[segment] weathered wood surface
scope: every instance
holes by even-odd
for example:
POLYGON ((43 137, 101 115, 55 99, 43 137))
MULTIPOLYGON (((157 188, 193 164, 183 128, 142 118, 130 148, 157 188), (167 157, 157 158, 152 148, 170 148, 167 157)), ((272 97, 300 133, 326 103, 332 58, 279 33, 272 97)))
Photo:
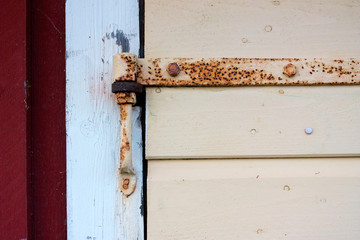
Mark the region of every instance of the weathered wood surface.
POLYGON ((184 161, 180 160, 160 161, 153 160, 149 161, 148 204, 148 240, 177 239, 277 239, 289 239, 293 240, 314 239, 322 240, 335 239, 359 239, 360 233, 360 200, 359 196, 360 180, 360 158, 350 158, 334 159, 278 159, 224 160, 198 160, 184 161))
MULTIPOLYGON (((216 142, 218 151, 229 156, 222 148, 229 148, 221 141, 234 134, 244 122, 238 121, 224 124, 220 121, 232 117, 236 121, 242 108, 251 111, 246 104, 256 105, 250 101, 238 103, 229 98, 221 89, 207 90, 209 96, 221 96, 224 103, 220 109, 215 109, 220 115, 213 116, 213 106, 215 99, 207 99, 210 103, 201 105, 190 99, 201 98, 194 89, 170 90, 163 88, 148 89, 147 102, 147 158, 163 158, 159 161, 155 159, 149 160, 148 203, 148 239, 244 239, 359 239, 360 224, 358 206, 360 201, 359 182, 359 158, 287 159, 254 159, 174 160, 165 157, 177 155, 173 150, 178 147, 168 143, 160 149, 150 146, 159 135, 170 141, 180 142, 175 138, 188 139, 200 148, 195 151, 188 141, 181 143, 187 156, 193 156, 196 151, 202 151, 199 142, 216 142), (163 102, 154 105, 153 97, 158 98, 171 92, 166 99, 169 103, 163 102), (169 127, 173 122, 161 121, 171 114, 179 125, 169 127), (167 113, 159 116, 156 110, 168 105, 167 113), (162 128, 151 120, 156 118, 164 124, 162 128), (210 137, 215 134, 221 138, 217 141, 210 137), (200 134, 203 138, 196 142, 196 134, 200 134), (178 106, 170 105, 182 98, 178 106), (155 125, 159 131, 155 133, 151 130, 155 125), (191 106, 186 111, 184 105, 191 106), (186 124, 193 126, 192 131, 186 124)), ((246 58, 339 58, 360 57, 360 2, 348 0, 285 1, 249 0, 202 1, 182 0, 175 1, 157 0, 147 0, 145 6, 145 58, 177 57, 192 58, 227 57, 246 58)), ((339 100, 337 104, 326 109, 328 102, 318 103, 314 95, 299 101, 297 95, 290 97, 289 93, 296 93, 298 87, 291 90, 277 87, 233 89, 242 93, 259 91, 258 96, 274 96, 278 104, 285 98, 296 104, 293 111, 288 107, 287 111, 281 113, 281 107, 273 109, 282 117, 280 129, 285 127, 295 134, 301 131, 299 138, 282 133, 283 137, 298 141, 319 137, 318 127, 328 126, 328 130, 344 126, 329 126, 333 118, 355 127, 345 134, 358 131, 358 109, 351 115, 349 110, 360 103, 355 101, 358 86, 350 86, 348 98, 355 97, 353 102, 340 110, 339 103, 348 100, 341 98, 346 88, 339 88, 341 94, 333 93, 331 97, 339 100), (312 135, 304 135, 304 129, 308 122, 299 122, 309 117, 294 111, 300 108, 317 124, 312 135), (289 113, 297 125, 284 121, 288 117, 285 112, 289 113), (302 104, 308 104, 309 110, 302 104)), ((259 108, 264 108, 266 115, 271 121, 262 123, 263 130, 254 133, 253 137, 278 135, 278 129, 269 128, 276 125, 276 117, 269 113, 271 105, 263 105, 253 96, 252 100, 260 104, 259 108)), ((339 138, 344 150, 358 146, 358 140, 350 137, 348 143, 339 138)), ((328 138, 319 139, 325 146, 335 146, 332 132, 327 132, 328 138)), ((264 155, 264 148, 273 153, 281 150, 281 146, 270 147, 262 145, 257 149, 264 155)), ((247 127, 246 135, 253 128, 251 123, 258 124, 255 118, 247 127)), ((202 152, 205 156, 216 156, 215 150, 208 148, 211 154, 202 152)), ((310 149, 309 145, 303 145, 303 150, 310 149)), ((283 141, 286 146, 291 146, 291 142, 283 141)), ((329 151, 340 150, 338 145, 329 151)), ((250 145, 242 142, 237 147, 243 148, 242 144, 250 145)), ((315 144, 323 150, 320 142, 315 144)))
POLYGON ((329 1, 319 0, 297 0, 293 1, 271 0, 232 0, 218 1, 212 0, 204 1, 180 0, 176 1, 158 0, 147 0, 145 6, 145 50, 146 57, 257 57, 261 58, 284 57, 331 57, 336 58, 359 57, 360 51, 358 42, 360 34, 360 2, 351 0, 333 0, 329 1))
POLYGON ((213 158, 283 157, 334 156, 360 156, 360 86, 292 87, 281 87, 199 88, 147 88, 147 140, 146 159, 213 158), (306 127, 312 127, 313 133, 309 135, 304 132, 306 127))
POLYGON ((127 198, 123 198, 118 183, 118 170, 120 162, 120 107, 116 104, 114 96, 111 92, 112 74, 112 56, 120 52, 131 52, 137 54, 139 50, 139 37, 138 2, 125 0, 87 1, 68 0, 66 4, 67 80, 67 185, 68 240, 144 239, 144 232, 142 206, 142 139, 139 107, 134 107, 133 118, 133 162, 137 178, 137 186, 135 192, 127 198))

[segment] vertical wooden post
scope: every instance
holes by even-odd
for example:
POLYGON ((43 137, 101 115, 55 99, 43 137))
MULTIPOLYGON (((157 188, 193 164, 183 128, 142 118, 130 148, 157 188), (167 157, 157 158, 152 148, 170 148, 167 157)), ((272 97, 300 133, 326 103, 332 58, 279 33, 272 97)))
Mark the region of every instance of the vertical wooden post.
POLYGON ((31 112, 32 132, 32 169, 31 173, 32 181, 32 200, 33 212, 32 216, 33 220, 32 226, 34 239, 39 240, 45 240, 49 239, 60 240, 66 240, 66 156, 65 101, 65 85, 66 81, 65 76, 65 0, 31 0, 31 27, 32 43, 31 55, 32 67, 31 92, 32 108, 31 112))
POLYGON ((12 240, 27 239, 30 237, 30 205, 28 204, 29 172, 30 168, 29 161, 29 149, 30 145, 29 138, 30 131, 29 124, 29 115, 30 104, 28 96, 29 90, 28 68, 29 64, 29 48, 28 1, 23 0, 5 2, 0 9, 1 20, 0 23, 0 32, 1 46, 0 57, 1 61, 0 74, 0 204, 0 235, 2 239, 12 240))
POLYGON ((113 55, 123 52, 129 52, 135 54, 139 52, 139 15, 138 0, 105 0, 101 1, 89 0, 66 0, 66 48, 67 53, 66 68, 67 89, 66 109, 67 131, 67 192, 68 240, 88 239, 93 240, 122 239, 144 239, 144 231, 142 205, 142 133, 141 129, 140 106, 133 107, 132 118, 132 148, 133 166, 138 180, 135 191, 128 197, 124 196, 120 190, 118 170, 120 166, 120 110, 114 99, 114 95, 111 91, 112 77, 113 55))

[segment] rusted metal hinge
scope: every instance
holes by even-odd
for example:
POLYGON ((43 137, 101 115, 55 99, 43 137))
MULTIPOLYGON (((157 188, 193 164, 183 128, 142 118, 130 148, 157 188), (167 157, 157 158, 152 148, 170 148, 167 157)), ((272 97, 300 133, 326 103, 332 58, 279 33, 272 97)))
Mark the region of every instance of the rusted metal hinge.
POLYGON ((271 59, 249 58, 212 58, 204 59, 182 58, 169 58, 137 59, 136 55, 127 53, 114 55, 113 61, 114 71, 114 82, 112 88, 121 109, 121 165, 120 169, 121 181, 121 189, 125 195, 129 195, 135 190, 136 177, 132 167, 131 152, 131 121, 132 105, 136 103, 136 95, 142 92, 142 86, 179 87, 207 87, 222 86, 271 85, 339 85, 360 84, 360 62, 356 59, 349 58, 340 60, 316 58, 311 59, 287 58, 271 59))
MULTIPOLYGON (((184 86, 189 87, 205 86, 209 87, 216 86, 234 86, 257 85, 337 85, 360 84, 360 63, 358 59, 349 58, 347 59, 332 59, 314 58, 310 59, 304 58, 280 58, 276 59, 244 58, 167 58, 137 59, 136 56, 129 57, 129 54, 116 55, 116 62, 114 62, 114 71, 125 71, 127 75, 121 77, 125 79, 135 75, 137 83, 145 86, 178 87, 184 86)), ((115 81, 123 80, 119 78, 115 81)))
POLYGON ((136 56, 132 54, 127 54, 123 55, 116 55, 113 57, 114 71, 113 75, 115 80, 112 86, 112 90, 116 95, 116 100, 120 107, 120 117, 121 125, 120 129, 121 133, 120 152, 120 167, 119 171, 120 179, 120 188, 124 195, 127 196, 131 195, 134 191, 136 186, 136 175, 132 163, 132 147, 131 149, 132 141, 132 106, 136 104, 136 94, 140 94, 142 91, 142 86, 136 82, 136 73, 137 69, 136 62, 136 56))

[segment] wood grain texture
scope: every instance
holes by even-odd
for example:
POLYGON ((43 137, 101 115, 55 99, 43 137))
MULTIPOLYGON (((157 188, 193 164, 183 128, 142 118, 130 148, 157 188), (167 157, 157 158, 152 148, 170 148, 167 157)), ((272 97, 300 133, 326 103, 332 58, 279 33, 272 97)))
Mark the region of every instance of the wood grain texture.
POLYGON ((146 57, 258 57, 263 58, 270 57, 323 57, 330 56, 334 58, 356 57, 360 55, 359 41, 360 37, 360 2, 349 0, 315 0, 278 1, 264 0, 255 1, 249 0, 228 0, 222 1, 208 0, 204 1, 182 0, 171 1, 163 0, 147 0, 145 7, 145 39, 145 51, 146 57))
POLYGON ((180 160, 160 161, 149 161, 148 204, 149 213, 148 226, 148 240, 175 239, 268 239, 288 239, 292 240, 313 239, 325 240, 330 239, 340 239, 357 240, 360 234, 360 189, 360 158, 346 158, 342 159, 277 159, 200 160, 184 161, 180 160))
POLYGON ((323 87, 259 87, 237 88, 160 88, 147 88, 147 136, 146 159, 211 158, 285 157, 332 156, 360 156, 360 86, 325 86, 323 87), (314 130, 310 136, 304 133, 305 127, 310 127, 314 130))
POLYGON ((143 216, 141 211, 142 197, 142 145, 140 111, 139 107, 134 108, 133 117, 133 165, 138 178, 135 192, 127 198, 123 198, 119 187, 118 170, 120 162, 120 110, 111 91, 112 75, 112 56, 121 52, 128 52, 137 53, 139 49, 139 34, 138 5, 137 1, 98 0, 86 1, 68 0, 66 4, 67 80, 67 101, 66 105, 67 135, 67 184, 68 240, 143 239, 144 235, 143 216))

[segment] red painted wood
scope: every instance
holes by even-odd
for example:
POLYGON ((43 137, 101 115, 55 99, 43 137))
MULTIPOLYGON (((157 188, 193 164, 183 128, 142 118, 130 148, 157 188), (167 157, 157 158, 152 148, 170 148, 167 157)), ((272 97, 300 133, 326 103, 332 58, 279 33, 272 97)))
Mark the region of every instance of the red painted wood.
POLYGON ((32 82, 31 86, 32 100, 32 149, 33 153, 32 162, 32 186, 33 220, 33 231, 34 239, 39 240, 55 240, 66 239, 66 159, 65 104, 65 0, 33 0, 31 13, 32 23, 32 82))
POLYGON ((28 198, 28 194, 27 190, 29 165, 27 164, 28 156, 28 148, 29 144, 27 136, 29 132, 28 123, 28 105, 30 104, 26 96, 27 67, 29 63, 29 57, 27 53, 28 43, 28 31, 27 18, 28 16, 26 0, 9 0, 2 3, 0 10, 1 21, 0 22, 0 105, 0 239, 13 240, 25 239, 29 237, 28 216, 29 209, 27 204, 28 198))
POLYGON ((27 239, 66 239, 66 163, 65 104, 65 1, 51 0, 46 1, 36 0, 31 1, 23 0, 9 0, 0 7, 0 39, 1 43, 0 60, 0 228, 0 239, 12 240, 27 239), (29 96, 31 91, 31 103, 29 96))

